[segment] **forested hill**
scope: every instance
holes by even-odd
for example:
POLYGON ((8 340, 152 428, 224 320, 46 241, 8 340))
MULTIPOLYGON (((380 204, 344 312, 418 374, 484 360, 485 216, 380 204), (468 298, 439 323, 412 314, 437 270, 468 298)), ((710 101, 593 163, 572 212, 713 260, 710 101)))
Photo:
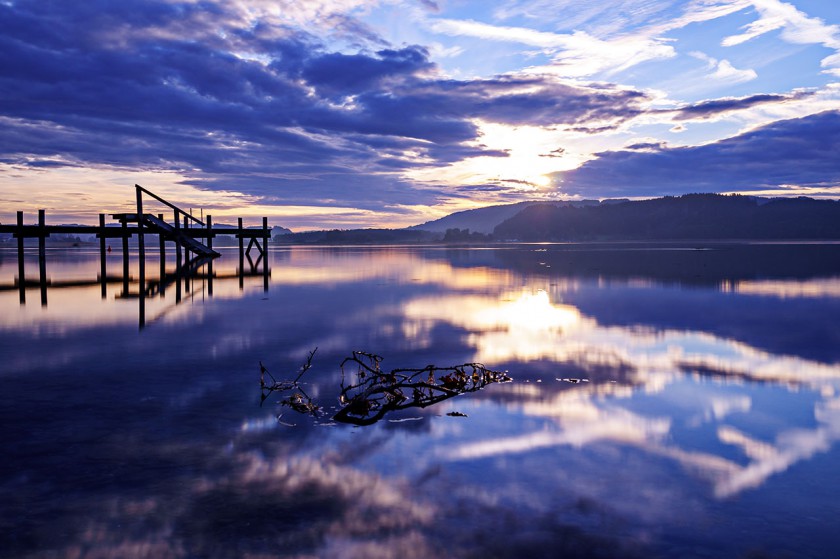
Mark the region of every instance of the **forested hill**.
POLYGON ((840 239, 840 202, 807 198, 762 198, 735 195, 691 194, 682 196, 586 207, 568 207, 541 205, 528 207, 495 228, 493 237, 497 240, 548 241, 621 240, 710 239, 840 239))
POLYGON ((517 213, 528 206, 541 204, 546 202, 540 202, 528 201, 514 204, 493 206, 457 212, 436 220, 413 226, 407 229, 437 232, 444 232, 450 228, 467 229, 473 232, 488 234, 493 232, 494 227, 517 213))

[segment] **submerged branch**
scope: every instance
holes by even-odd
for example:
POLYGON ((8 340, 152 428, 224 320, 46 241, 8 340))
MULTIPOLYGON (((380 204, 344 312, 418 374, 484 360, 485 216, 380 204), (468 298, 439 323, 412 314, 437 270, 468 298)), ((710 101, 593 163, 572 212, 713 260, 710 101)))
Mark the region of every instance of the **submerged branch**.
MULTIPOLYGON (((381 369, 382 357, 373 353, 354 351, 340 363, 342 374, 339 398, 341 409, 333 416, 332 420, 357 425, 369 425, 378 421, 388 413, 414 407, 424 408, 464 393, 477 391, 492 383, 512 381, 506 373, 490 370, 478 362, 446 367, 427 366, 423 368, 400 368, 385 372, 381 369)), ((291 395, 283 399, 280 403, 297 411, 318 417, 321 410, 303 391, 298 382, 304 373, 310 369, 316 348, 310 354, 295 381, 276 381, 260 362, 261 374, 262 402, 273 392, 293 391, 291 395), (271 384, 264 382, 265 373, 273 380, 271 384)))
POLYGON ((300 378, 311 368, 313 359, 318 347, 315 347, 309 354, 307 359, 295 379, 291 381, 285 380, 277 381, 260 361, 261 406, 272 392, 279 392, 294 391, 279 402, 281 405, 289 407, 298 412, 311 415, 314 417, 319 417, 322 410, 303 389, 299 383, 300 378), (264 375, 268 375, 271 379, 271 383, 266 383, 264 375))

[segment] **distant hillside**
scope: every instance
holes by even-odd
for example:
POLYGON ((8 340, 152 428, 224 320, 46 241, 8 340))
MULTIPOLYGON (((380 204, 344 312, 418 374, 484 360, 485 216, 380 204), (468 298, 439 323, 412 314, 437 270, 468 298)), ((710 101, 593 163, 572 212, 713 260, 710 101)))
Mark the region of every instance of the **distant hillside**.
POLYGON ((840 239, 840 202, 831 200, 817 200, 803 197, 765 199, 746 196, 710 194, 692 194, 681 196, 578 208, 543 205, 527 207, 494 228, 495 240, 546 241, 621 240, 708 239, 840 239))
POLYGON ((410 227, 407 229, 421 229, 425 231, 435 231, 443 233, 448 229, 468 229, 475 233, 491 234, 497 225, 514 216, 526 208, 533 206, 546 206, 569 205, 581 206, 598 205, 598 200, 581 200, 574 202, 543 202, 539 201, 521 202, 514 204, 509 204, 456 212, 445 217, 410 227))
POLYGON ((491 234, 496 226, 526 208, 532 206, 550 204, 545 202, 530 201, 506 205, 501 205, 457 212, 442 218, 407 228, 411 230, 420 230, 444 233, 448 229, 468 229, 472 232, 491 234))

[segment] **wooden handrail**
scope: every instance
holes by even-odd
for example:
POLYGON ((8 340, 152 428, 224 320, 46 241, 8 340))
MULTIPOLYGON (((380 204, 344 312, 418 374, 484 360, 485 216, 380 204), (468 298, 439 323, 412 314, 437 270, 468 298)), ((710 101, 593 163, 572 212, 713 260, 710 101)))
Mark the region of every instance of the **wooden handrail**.
POLYGON ((139 185, 135 183, 135 188, 139 191, 144 193, 148 195, 167 206, 173 209, 178 213, 182 214, 186 217, 200 225, 205 227, 205 223, 201 220, 192 216, 192 214, 183 210, 150 191, 139 185))

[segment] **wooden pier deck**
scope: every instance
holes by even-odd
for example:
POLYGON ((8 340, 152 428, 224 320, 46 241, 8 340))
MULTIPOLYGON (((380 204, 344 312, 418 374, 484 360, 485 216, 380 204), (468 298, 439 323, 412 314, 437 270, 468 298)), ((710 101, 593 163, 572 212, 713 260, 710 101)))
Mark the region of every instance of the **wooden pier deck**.
POLYGON ((46 210, 38 210, 38 224, 25 224, 24 213, 18 210, 15 224, 0 224, 0 233, 11 233, 17 240, 18 275, 12 285, 0 285, 0 291, 19 290, 21 304, 25 304, 27 288, 39 287, 41 292, 41 305, 47 306, 47 289, 101 284, 102 298, 107 295, 107 284, 119 282, 123 284, 123 291, 120 297, 132 297, 128 284, 139 283, 139 289, 135 295, 141 302, 141 328, 143 325, 143 302, 145 298, 164 293, 168 285, 175 283, 180 286, 182 279, 188 286, 190 278, 198 277, 200 269, 206 266, 207 272, 200 277, 209 278, 211 296, 213 278, 220 278, 213 270, 213 260, 221 255, 213 248, 213 239, 219 236, 232 236, 238 239, 239 255, 239 266, 237 274, 242 288, 244 276, 263 275, 264 290, 268 289, 269 270, 267 248, 271 235, 267 217, 263 217, 260 229, 243 227, 243 219, 239 217, 237 227, 213 227, 212 216, 200 219, 139 185, 135 185, 136 199, 136 212, 109 214, 120 226, 106 224, 106 214, 99 214, 99 225, 47 225, 46 210), (99 239, 100 271, 96 280, 52 281, 46 275, 46 239, 52 235, 91 235, 99 239), (157 250, 160 255, 160 273, 156 279, 146 280, 146 234, 158 237, 157 250), (106 267, 106 255, 110 250, 107 239, 120 239, 122 244, 122 276, 109 276, 106 267), (25 240, 29 238, 38 239, 38 253, 39 269, 38 279, 27 278, 25 268, 25 240), (129 275, 130 240, 136 236, 139 271, 137 279, 129 275), (144 212, 144 196, 172 211, 172 219, 166 220, 163 213, 156 214, 144 212), (166 271, 167 242, 174 245, 176 269, 174 274, 166 271), (256 263, 250 256, 252 248, 257 250, 256 263), (245 260, 250 264, 250 273, 245 272, 245 260))

